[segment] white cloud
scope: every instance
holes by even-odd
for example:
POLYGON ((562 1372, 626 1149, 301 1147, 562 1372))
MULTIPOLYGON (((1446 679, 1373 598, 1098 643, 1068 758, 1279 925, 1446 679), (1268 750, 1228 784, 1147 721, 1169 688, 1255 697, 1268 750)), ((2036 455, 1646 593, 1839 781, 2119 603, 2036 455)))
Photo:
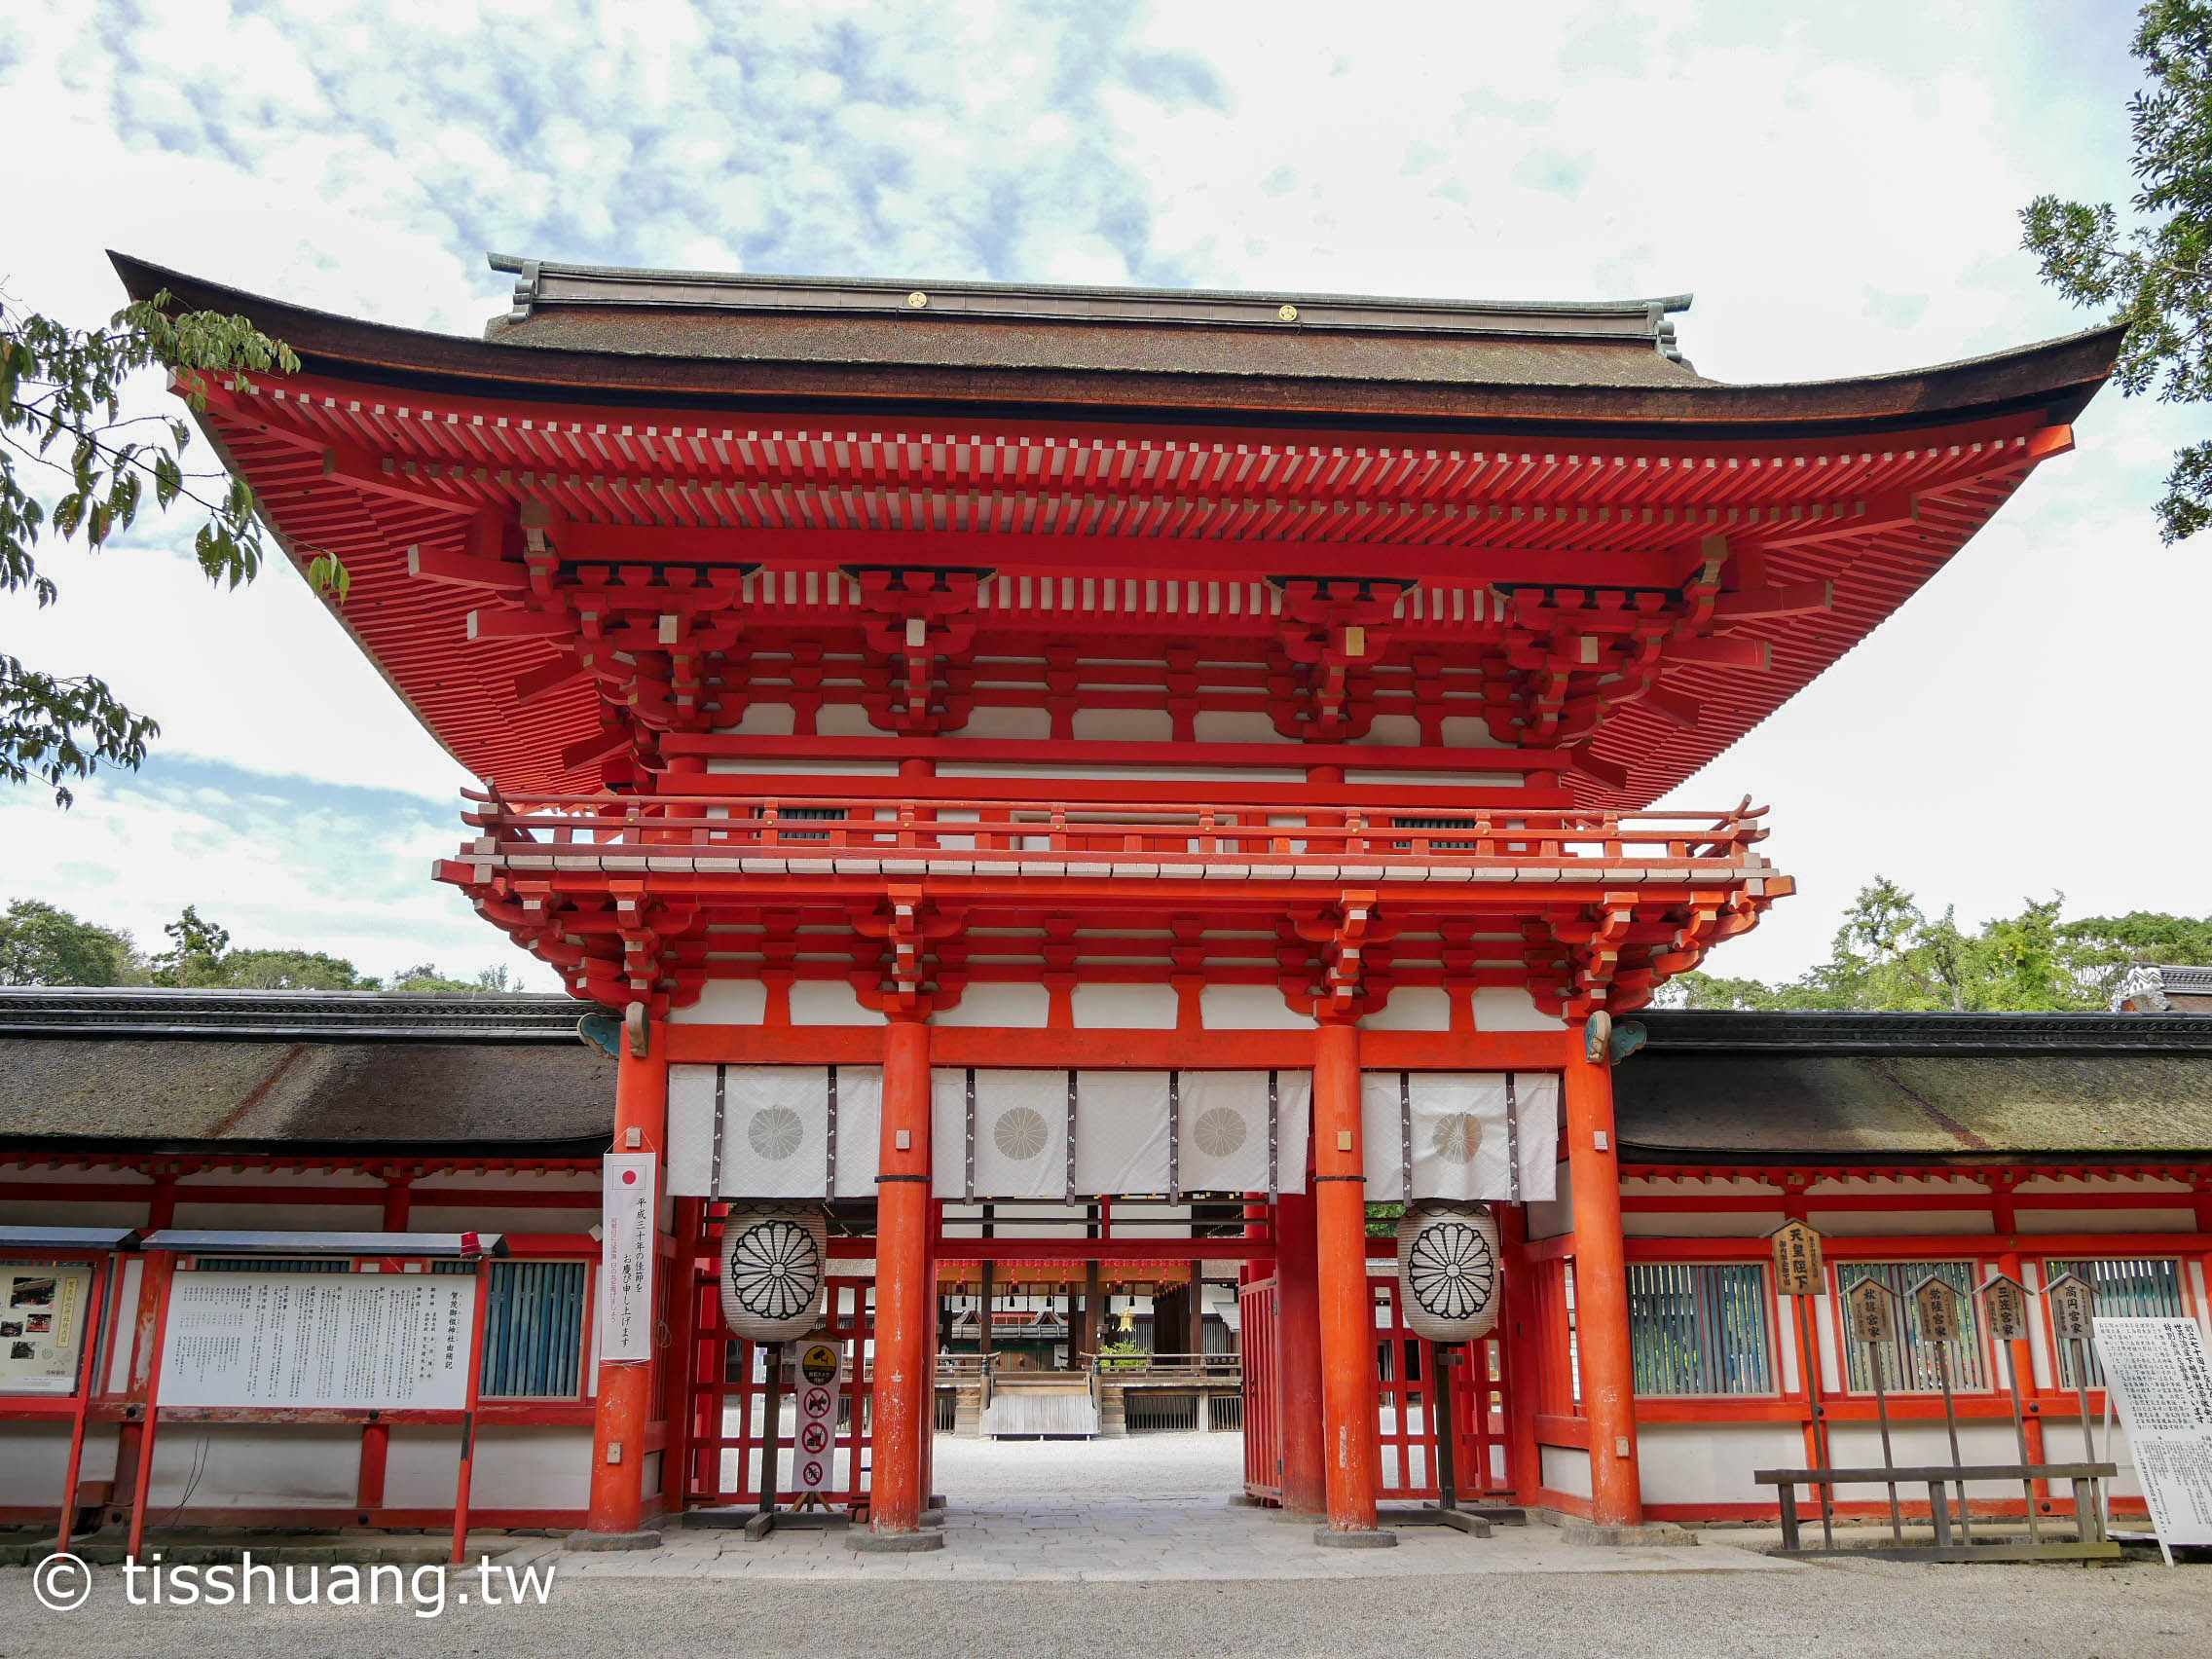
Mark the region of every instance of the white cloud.
POLYGON ((350 960, 358 972, 382 977, 430 959, 453 977, 467 977, 486 964, 504 963, 533 989, 559 989, 553 972, 518 951, 478 917, 458 891, 427 879, 432 859, 456 852, 463 832, 452 815, 458 803, 434 804, 408 794, 258 772, 171 755, 158 756, 137 776, 103 773, 77 790, 77 804, 64 814, 34 791, 0 794, 0 842, 10 850, 0 899, 40 898, 100 924, 128 930, 149 954, 166 946, 162 929, 189 904, 230 930, 236 947, 313 949, 350 960))
MULTIPOLYGON (((585 4, 578 0, 32 2, 0 13, 0 101, 61 166, 21 165, 9 180, 18 238, 1 262, 18 298, 87 320, 113 309, 117 289, 92 240, 256 290, 391 322, 472 333, 502 302, 485 248, 580 260, 903 276, 977 276, 1511 297, 1698 291, 1682 342, 1703 372, 1731 380, 1862 374, 1974 354, 2081 326, 2017 250, 2016 208, 2038 191, 2125 196, 2128 19, 2120 10, 1989 0, 1876 0, 1847 8, 1631 0, 1568 10, 1470 3, 1343 8, 1316 4, 585 4), (95 220, 82 210, 83 178, 113 185, 95 220)), ((1775 855, 1808 889, 1722 959, 1731 971, 1787 972, 1819 951, 1849 890, 1879 867, 1977 917, 2058 886, 2083 906, 2212 909, 2212 869, 2134 849, 2212 805, 2168 687, 2202 654, 2192 620, 2212 611, 2201 555, 2159 548, 2147 515, 2168 450, 2194 423, 2108 394, 2081 424, 2082 454, 2051 463, 1951 570, 1813 689, 1679 793, 1702 804, 1751 793, 1776 804, 1775 855)), ((279 573, 243 598, 203 596, 151 530, 92 567, 65 559, 66 605, 42 619, 0 608, 22 654, 59 668, 93 662, 166 720, 165 753, 442 798, 458 778, 297 582, 279 573)))

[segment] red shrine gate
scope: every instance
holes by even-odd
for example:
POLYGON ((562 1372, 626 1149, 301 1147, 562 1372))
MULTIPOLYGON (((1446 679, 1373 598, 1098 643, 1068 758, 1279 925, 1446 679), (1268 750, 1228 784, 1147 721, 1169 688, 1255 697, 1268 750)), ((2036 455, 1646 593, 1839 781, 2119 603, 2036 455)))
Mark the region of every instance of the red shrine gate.
MULTIPOLYGON (((716 1186, 673 1167, 672 1073, 852 1068, 869 1074, 869 1116, 818 1191, 872 1218, 871 1531, 889 1543, 913 1536, 927 1492, 946 1111, 932 1104, 941 1075, 1309 1079, 1309 1115, 1276 1167, 1272 1343, 1253 1434, 1280 1441, 1282 1500, 1370 1531, 1386 1480, 1382 1413, 1403 1407, 1408 1370, 1382 1381, 1364 1217, 1369 1184, 1419 1150, 1376 1141, 1365 1079, 1527 1075, 1558 1080, 1556 1230, 1537 1253, 1507 1246, 1504 1351, 1466 1377, 1464 1466, 1538 1501, 1624 1524, 1641 1516, 1608 1026, 1790 890, 1760 855, 1758 814, 1644 811, 1851 646, 1954 554, 2039 462, 2071 447, 2070 421, 2111 370, 2113 330, 1916 375, 1815 386, 1720 387, 1680 360, 1665 302, 1527 306, 717 277, 515 263, 515 306, 478 343, 333 319, 122 261, 131 290, 246 313, 301 353, 300 375, 203 385, 204 422, 301 559, 336 552, 352 576, 339 618, 436 735, 487 783, 467 812, 474 837, 436 872, 582 995, 623 1012, 614 1153, 649 1155, 676 1218, 676 1366, 627 1353, 600 1361, 590 1527, 622 1534, 700 1486, 726 1443, 707 1303, 682 1266, 716 1186)), ((1129 1190, 1078 1174, 1070 1081, 1067 1194, 1129 1190)))

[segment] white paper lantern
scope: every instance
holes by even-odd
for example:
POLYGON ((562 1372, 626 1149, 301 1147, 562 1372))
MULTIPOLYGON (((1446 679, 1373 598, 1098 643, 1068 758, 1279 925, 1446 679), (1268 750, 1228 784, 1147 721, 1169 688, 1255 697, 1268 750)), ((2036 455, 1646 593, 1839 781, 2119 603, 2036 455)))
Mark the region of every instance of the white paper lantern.
POLYGON ((1407 1206, 1398 1229, 1399 1282, 1405 1322, 1420 1337, 1432 1342, 1462 1343, 1488 1335, 1497 1322, 1503 1284, 1497 1226, 1487 1205, 1425 1199, 1407 1206))
POLYGON ((827 1222, 818 1206, 753 1204, 733 1209, 723 1227, 720 1291, 724 1324, 733 1334, 759 1343, 791 1341, 807 1335, 822 1322, 827 1279, 827 1222))

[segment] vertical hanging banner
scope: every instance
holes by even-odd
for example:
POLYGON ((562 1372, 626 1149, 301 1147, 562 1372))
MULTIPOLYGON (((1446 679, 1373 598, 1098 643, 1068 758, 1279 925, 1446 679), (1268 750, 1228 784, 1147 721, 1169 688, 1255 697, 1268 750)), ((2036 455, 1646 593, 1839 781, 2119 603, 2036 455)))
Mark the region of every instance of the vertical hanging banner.
POLYGON ((2212 1364, 2200 1326, 2192 1318, 2099 1316, 2093 1317, 2093 1340, 2107 1386, 2124 1427, 2156 1532, 2169 1565, 2175 1545, 2212 1545, 2212 1364))
POLYGON ((796 1364, 797 1422, 793 1446, 793 1489, 796 1495, 818 1495, 834 1489, 834 1448, 842 1356, 837 1345, 819 1341, 801 1347, 796 1364))
POLYGON ((1362 1121, 1367 1197, 1370 1201, 1409 1201, 1431 1198, 1456 1201, 1519 1202, 1555 1197, 1559 1083, 1556 1075, 1541 1073, 1472 1073, 1368 1071, 1362 1076, 1362 1121))
POLYGON ((652 1350, 653 1262, 657 1214, 655 1184, 657 1155, 649 1153, 612 1153, 605 1156, 603 1173, 602 1288, 599 1349, 602 1359, 621 1361, 648 1361, 652 1350))

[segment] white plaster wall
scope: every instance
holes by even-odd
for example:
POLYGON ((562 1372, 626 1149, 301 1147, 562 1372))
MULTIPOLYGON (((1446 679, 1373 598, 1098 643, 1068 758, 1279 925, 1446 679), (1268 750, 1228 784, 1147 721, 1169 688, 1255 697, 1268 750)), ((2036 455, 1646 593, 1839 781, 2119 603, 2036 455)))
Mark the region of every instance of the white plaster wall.
MULTIPOLYGON (((135 1321, 129 1317, 118 1322, 117 1338, 103 1361, 107 1369, 106 1391, 113 1393, 125 1392, 129 1386, 137 1345, 135 1321)), ((144 1258, 134 1255, 124 1263, 121 1276, 112 1297, 110 1306, 133 1309, 137 1308, 144 1272, 144 1258)))
POLYGON ((795 728, 794 711, 789 703, 755 701, 749 704, 737 724, 718 727, 719 732, 742 735, 792 735, 795 728))
MULTIPOLYGON (((188 1198, 194 1186, 241 1187, 266 1187, 279 1194, 302 1183, 302 1175, 296 1170, 250 1166, 238 1170, 227 1165, 179 1177, 177 1187, 179 1198, 188 1198)), ((316 1188, 355 1188, 363 1193, 363 1201, 381 1203, 384 1185, 382 1178, 368 1171, 316 1168, 309 1178, 316 1188)))
POLYGON ((10 1199, 5 1216, 10 1224, 24 1225, 143 1227, 148 1219, 147 1205, 141 1202, 120 1201, 86 1202, 80 1199, 10 1199))
POLYGON ((74 1184, 94 1184, 129 1187, 141 1186, 151 1190, 154 1183, 151 1177, 136 1171, 102 1166, 55 1168, 23 1161, 0 1162, 0 1178, 11 1180, 32 1179, 58 1186, 74 1184))
POLYGON ((1638 1446, 1641 1497, 1646 1504, 1693 1504, 1775 1502, 1774 1488, 1752 1484, 1754 1469, 1801 1466, 1804 1460, 1803 1437, 1796 1429, 1779 1424, 1648 1423, 1639 1425, 1638 1446))
MULTIPOLYGON (((66 1472, 70 1431, 66 1422, 41 1421, 0 1422, 0 1506, 57 1505, 66 1472)), ((115 1424, 89 1424, 79 1471, 80 1483, 108 1481, 114 1478, 119 1434, 115 1424)))
POLYGON ((1539 1447, 1542 1485, 1551 1490, 1584 1497, 1591 1497, 1593 1490, 1589 1453, 1579 1448, 1546 1446, 1539 1447))
POLYGON ((998 1027, 1044 1028, 1049 1022, 1050 993, 1042 984, 969 984, 957 1005, 934 1015, 933 1024, 942 1027, 998 1027))
POLYGON ((1560 1161, 1555 1170, 1555 1198, 1548 1200, 1532 1200, 1525 1205, 1528 1235, 1531 1240, 1558 1236, 1574 1231, 1574 1219, 1570 1171, 1567 1162, 1560 1161))
POLYGON ((1284 736, 1275 726, 1271 716, 1262 711, 1201 711, 1195 716, 1194 732, 1197 741, 1248 744, 1272 743, 1288 744, 1298 740, 1284 736))
POLYGON ((1479 987, 1473 993, 1473 1011, 1476 1027, 1480 1030, 1512 1031, 1553 1031, 1565 1029, 1565 1022, 1558 1017, 1541 1013, 1536 1007, 1532 996, 1525 987, 1479 987))
POLYGON ((1779 1208, 1772 1212, 1718 1212, 1623 1213, 1624 1235, 1646 1237, 1730 1237, 1762 1236, 1773 1233, 1787 1218, 1779 1208))
MULTIPOLYGON (((715 774, 753 774, 767 776, 831 775, 853 777, 895 777, 898 771, 896 760, 838 759, 820 757, 793 759, 740 756, 719 756, 708 759, 707 772, 715 774)), ((850 712, 859 717, 859 730, 837 731, 830 729, 831 708, 824 708, 818 725, 822 736, 875 736, 863 712, 855 708, 850 712)))
POLYGON ((1486 720, 1479 717, 1448 716, 1442 722, 1442 741, 1449 748, 1496 748, 1507 747, 1498 743, 1486 720))
POLYGON ((791 986, 791 1017, 793 1025, 883 1025, 887 1020, 881 1013, 864 1008, 850 982, 802 980, 791 986))
POLYGON ((2015 1211, 2020 1234, 2127 1233, 2131 1232, 2193 1233, 2196 1230, 2193 1207, 2167 1208, 2077 1210, 2029 1208, 2022 1206, 2015 1211))
MULTIPOLYGON (((1892 1415, 1891 1439, 1895 1466, 1948 1465, 1953 1461, 1944 1420, 1900 1422, 1892 1415)), ((1959 1425, 1961 1458, 1966 1464, 2017 1462, 2018 1443, 2009 1415, 2002 1419, 1963 1419, 1959 1425)), ((1879 1422, 1830 1423, 1830 1447, 1833 1466, 1882 1467, 1883 1461, 1879 1422)), ((1968 1482, 1970 1499, 2018 1499, 2021 1493, 2018 1482, 1968 1482)), ((1884 1488, 1880 1485, 1841 1488, 1845 1501, 1887 1501, 1884 1488)), ((2081 1456, 2077 1429, 2071 1445, 2061 1437, 2046 1440, 2046 1454, 2058 1461, 2081 1456)), ((1923 1484, 1900 1487, 1899 1499, 1927 1502, 1927 1487, 1923 1484)), ((1796 1457, 1802 1459, 1801 1442, 1796 1457)))
POLYGON ((689 1007, 672 1010, 668 1017, 670 1024, 758 1024, 765 1017, 766 988, 759 980, 736 978, 714 978, 705 983, 698 1001, 689 1007))
POLYGON ((1372 720, 1368 734, 1354 742, 1363 746, 1414 747, 1419 744, 1419 722, 1415 717, 1408 715, 1387 714, 1376 716, 1372 720))
POLYGON ((1206 1029, 1315 1029, 1316 1021, 1309 1015, 1296 1013, 1287 1006, 1280 991, 1272 985, 1208 985, 1200 991, 1201 1022, 1206 1029))
POLYGON ((1357 785, 1466 788, 1516 788, 1523 783, 1523 775, 1518 771, 1483 772, 1433 771, 1387 767, 1346 767, 1346 783, 1357 785))
POLYGON ((1179 997, 1173 986, 1155 984, 1079 983, 1072 992, 1073 1022, 1077 1028, 1172 1030, 1178 1025, 1179 997))
POLYGON ((947 735, 955 738, 1045 741, 1050 739, 1051 732, 1051 712, 1041 707, 983 706, 974 709, 965 724, 947 735))
POLYGON ((1825 1211, 1810 1207, 1806 1216, 1810 1225, 1825 1236, 1988 1235, 1994 1232, 1993 1212, 1985 1210, 1899 1211, 1825 1211))
POLYGON ((464 1207, 416 1204, 409 1209, 409 1229, 424 1232, 477 1232, 559 1234, 584 1234, 602 1219, 598 1208, 571 1207, 566 1208, 494 1207, 474 1203, 464 1207))
POLYGON ((1174 736, 1172 716, 1165 710, 1080 708, 1073 714, 1072 736, 1079 741, 1127 741, 1171 742, 1174 736))
POLYGON ((825 737, 862 737, 886 735, 873 725, 865 708, 856 703, 826 703, 816 711, 816 734, 825 737))
POLYGON ((380 1231, 383 1224, 382 1200, 364 1205, 225 1203, 185 1202, 180 1198, 172 1224, 179 1229, 239 1230, 380 1231))
MULTIPOLYGON (((589 1425, 570 1426, 489 1426, 478 1431, 469 1500, 473 1510, 511 1509, 579 1510, 588 1506, 593 1432, 589 1425)), ((459 1430, 437 1427, 401 1425, 392 1429, 387 1453, 386 1501, 392 1508, 447 1508, 454 1502, 459 1461, 459 1430)))
POLYGON ((1361 1020, 1362 1029, 1392 1031, 1444 1031, 1450 1028, 1451 998, 1447 992, 1439 988, 1412 987, 1394 990, 1382 1011, 1361 1020))
POLYGON ((357 1426, 275 1426, 193 1423, 162 1425, 156 1440, 149 1504, 151 1512, 187 1505, 197 1509, 350 1506, 356 1501, 361 1433, 357 1426))

